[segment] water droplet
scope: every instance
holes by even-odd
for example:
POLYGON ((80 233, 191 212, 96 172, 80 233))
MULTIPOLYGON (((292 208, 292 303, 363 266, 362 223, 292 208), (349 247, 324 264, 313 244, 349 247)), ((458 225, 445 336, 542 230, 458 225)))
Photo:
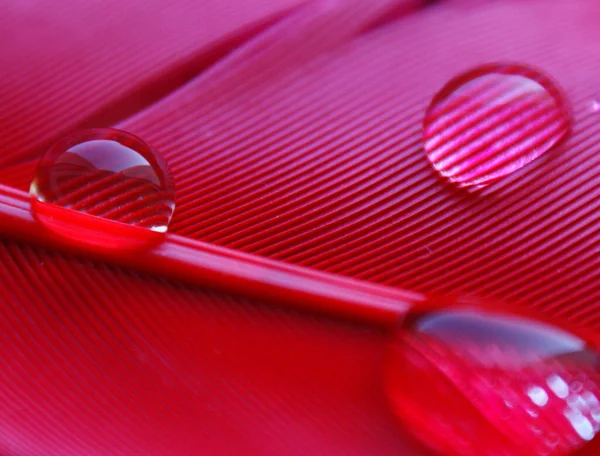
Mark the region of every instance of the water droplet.
POLYGON ((567 135, 571 124, 571 116, 564 96, 555 83, 542 73, 520 65, 504 65, 496 64, 475 68, 451 80, 434 98, 425 114, 423 135, 424 147, 428 157, 436 170, 447 179, 460 186, 486 185, 523 167, 550 149, 567 135))
POLYGON ((594 418, 589 410, 566 412, 568 405, 562 383, 584 372, 593 388, 587 393, 596 397, 600 392, 600 354, 579 337, 552 325, 524 317, 497 313, 479 309, 458 307, 411 314, 404 320, 395 333, 384 369, 384 387, 393 410, 403 427, 422 440, 425 445, 441 454, 494 456, 502 454, 519 455, 547 454, 553 456, 570 455, 586 446, 595 435, 594 418), (455 439, 467 441, 466 449, 458 451, 452 444, 455 439), (443 429, 428 418, 434 415, 448 425, 443 429), (489 382, 481 379, 497 378, 497 388, 487 388, 489 382), (510 418, 506 420, 507 400, 510 404, 510 418), (451 368, 438 369, 442 360, 451 368), (495 363, 488 363, 487 356, 494 356, 495 363), (411 361, 417 357, 425 361, 416 364, 411 361), (472 350, 475 343, 480 350, 472 350))
POLYGON ((144 245, 166 231, 175 207, 173 185, 166 165, 156 153, 140 139, 126 132, 113 129, 93 129, 76 132, 55 144, 43 157, 38 166, 29 191, 33 197, 33 210, 36 218, 55 233, 76 242, 103 248, 120 248, 144 245))

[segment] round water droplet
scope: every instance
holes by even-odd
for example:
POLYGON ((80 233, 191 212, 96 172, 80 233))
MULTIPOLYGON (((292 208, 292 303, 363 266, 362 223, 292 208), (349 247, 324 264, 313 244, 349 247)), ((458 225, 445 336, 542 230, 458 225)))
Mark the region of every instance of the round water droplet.
POLYGON ((443 455, 526 456, 541 454, 564 456, 588 447, 596 432, 593 410, 578 408, 574 413, 566 397, 551 390, 563 384, 569 385, 579 374, 584 373, 591 380, 582 395, 600 397, 600 354, 581 338, 549 324, 522 317, 469 308, 447 308, 408 316, 395 333, 384 371, 384 387, 393 410, 403 427, 432 449, 443 455), (489 378, 498 379, 497 387, 489 389, 489 378), (467 442, 460 451, 453 445, 455 441, 467 442), (442 362, 453 367, 445 370, 438 368, 442 362))
POLYGON ((30 188, 30 193, 34 198, 32 207, 36 218, 55 233, 78 243, 105 248, 135 247, 156 240, 158 234, 166 231, 175 207, 173 185, 166 164, 148 145, 134 135, 116 129, 93 129, 76 132, 55 144, 41 159, 30 188))
POLYGON ((479 67, 454 78, 435 96, 426 113, 423 132, 424 148, 430 161, 438 172, 453 183, 461 186, 486 185, 523 167, 550 149, 567 135, 571 124, 571 116, 564 96, 555 83, 542 73, 520 65, 501 65, 497 64, 479 67))

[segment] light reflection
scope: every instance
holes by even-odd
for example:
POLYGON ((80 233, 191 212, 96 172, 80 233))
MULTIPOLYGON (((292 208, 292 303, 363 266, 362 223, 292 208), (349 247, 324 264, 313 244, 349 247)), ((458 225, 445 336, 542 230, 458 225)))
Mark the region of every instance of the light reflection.
POLYGON ((520 454, 555 456, 572 456, 594 438, 600 427, 600 382, 598 353, 574 335, 555 327, 516 316, 499 315, 464 308, 417 314, 404 322, 394 342, 392 354, 386 365, 386 388, 398 416, 410 430, 441 454, 492 456, 520 454), (466 441, 465 449, 459 449, 450 442, 466 441), (435 423, 425 417, 436 416, 435 423))
POLYGON ((588 441, 592 439, 595 435, 595 433, 592 425, 588 418, 585 417, 580 410, 573 409, 568 407, 565 411, 565 416, 569 421, 573 427, 573 428, 581 438, 588 441))
POLYGON ((565 399, 569 394, 569 390, 568 385, 559 375, 553 374, 548 377, 546 382, 548 386, 552 391, 558 398, 565 399))
POLYGON ((589 391, 585 391, 581 396, 584 401, 585 401, 587 406, 591 408, 591 407, 598 406, 599 402, 595 395, 589 391))
POLYGON ((548 395, 544 389, 538 386, 535 386, 528 389, 527 393, 532 402, 540 407, 545 406, 548 402, 548 395))

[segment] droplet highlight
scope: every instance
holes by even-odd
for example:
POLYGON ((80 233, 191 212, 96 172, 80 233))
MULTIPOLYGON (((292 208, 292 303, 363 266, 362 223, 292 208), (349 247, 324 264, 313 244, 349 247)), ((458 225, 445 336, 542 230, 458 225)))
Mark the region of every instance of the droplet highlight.
POLYGON ((424 120, 423 131, 424 149, 434 168, 447 180, 462 187, 487 185, 520 169, 552 148, 567 136, 571 126, 571 117, 566 98, 555 82, 539 71, 520 65, 506 65, 497 64, 478 67, 460 75, 452 80, 435 96, 427 110, 424 120))
POLYGON ((396 330, 384 370, 384 387, 392 409, 403 428, 414 435, 426 446, 442 455, 517 456, 543 455, 552 456, 567 456, 588 448, 600 428, 598 401, 600 397, 600 354, 581 338, 555 326, 527 318, 468 308, 450 308, 409 315, 396 330), (586 383, 575 380, 586 377, 586 383), (575 390, 570 387, 577 382, 575 390))
POLYGON ((138 137, 124 131, 113 129, 92 129, 74 133, 55 144, 41 159, 30 187, 30 193, 33 198, 32 210, 36 218, 54 233, 78 243, 105 248, 135 247, 156 239, 158 234, 166 232, 175 207, 173 183, 166 165, 159 155, 138 137))

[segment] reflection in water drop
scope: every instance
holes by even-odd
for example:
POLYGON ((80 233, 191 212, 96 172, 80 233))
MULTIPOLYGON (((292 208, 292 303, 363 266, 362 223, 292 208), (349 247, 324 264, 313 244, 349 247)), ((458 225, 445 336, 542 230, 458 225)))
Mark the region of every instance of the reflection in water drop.
POLYGON ((599 404, 598 398, 593 394, 588 391, 584 391, 586 392, 583 392, 581 397, 585 402, 587 406, 591 408, 595 406, 598 406, 599 404))
MULTIPOLYGON (((570 391, 571 391, 575 393, 579 393, 583 387, 582 383, 578 381, 574 381, 570 386, 570 391)), ((581 396, 580 397, 581 399, 581 396)))
POLYGON ((544 454, 550 456, 570 455, 586 446, 599 430, 598 399, 600 392, 600 356, 581 339, 556 327, 524 318, 468 309, 449 309, 409 316, 396 333, 385 368, 385 388, 393 410, 404 427, 433 449, 444 455, 525 456, 544 454), (576 394, 570 390, 569 385, 584 375, 588 380, 576 394), (489 389, 489 378, 495 378, 498 386, 489 389), (463 442, 461 451, 454 446, 454 441, 463 442))
POLYGON ((530 387, 527 392, 528 396, 529 396, 533 403, 541 407, 545 406, 548 402, 548 395, 544 389, 538 386, 530 387))
POLYGON ((562 377, 556 374, 552 374, 547 378, 546 382, 551 391, 558 397, 562 399, 566 398, 569 393, 569 389, 567 384, 562 377))
POLYGON ((595 436, 595 432, 589 419, 583 415, 581 410, 571 408, 567 408, 564 413, 565 417, 569 420, 573 428, 577 433, 583 440, 591 440, 595 436))
POLYGON ((571 123, 570 116, 564 96, 551 80, 539 72, 519 65, 487 65, 472 70, 453 79, 435 96, 428 109, 424 120, 423 133, 424 147, 428 157, 434 167, 441 175, 459 186, 486 185, 521 168, 547 151, 567 135, 571 123))
POLYGON ((63 237, 92 246, 119 248, 144 244, 166 230, 174 210, 174 191, 166 166, 153 150, 137 137, 122 131, 111 129, 95 129, 78 132, 62 140, 49 150, 40 161, 29 191, 34 198, 33 205, 34 214, 44 225, 63 237))

